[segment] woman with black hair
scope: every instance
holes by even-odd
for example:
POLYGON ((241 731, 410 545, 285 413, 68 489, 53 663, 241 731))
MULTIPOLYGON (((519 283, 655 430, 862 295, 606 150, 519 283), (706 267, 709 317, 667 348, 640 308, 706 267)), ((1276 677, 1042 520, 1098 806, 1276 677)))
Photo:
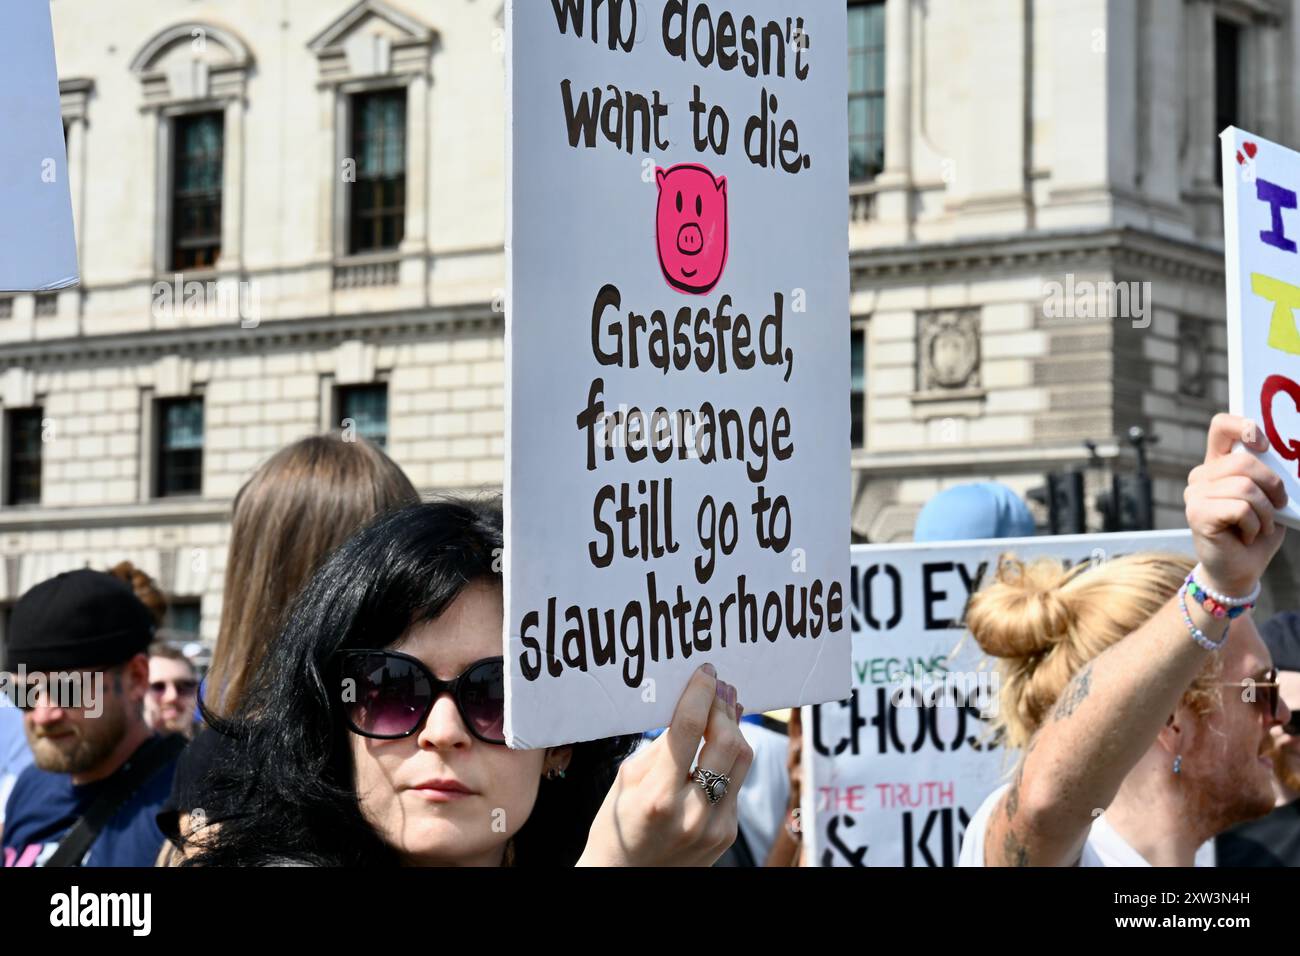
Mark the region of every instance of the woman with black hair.
POLYGON ((205 820, 220 827, 193 832, 194 865, 709 865, 736 839, 736 795, 753 759, 737 725, 743 709, 708 664, 692 675, 667 733, 624 763, 637 738, 620 737, 540 750, 509 750, 503 740, 501 513, 498 504, 446 501, 409 507, 379 519, 336 550, 304 588, 232 719, 216 721, 236 742, 219 764, 203 803, 205 820), (730 778, 722 794, 691 775, 698 750, 698 767, 730 778))

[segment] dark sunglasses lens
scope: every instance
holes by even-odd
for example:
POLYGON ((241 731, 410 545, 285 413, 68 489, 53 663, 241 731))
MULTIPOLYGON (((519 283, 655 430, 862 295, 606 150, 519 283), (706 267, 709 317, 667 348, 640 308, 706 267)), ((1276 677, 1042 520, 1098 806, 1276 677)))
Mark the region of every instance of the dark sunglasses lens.
POLYGON ((431 698, 431 689, 427 675, 412 662, 399 657, 378 654, 349 656, 343 675, 354 682, 349 699, 347 716, 354 729, 363 734, 384 737, 406 736, 418 728, 431 698))
POLYGON ((494 742, 504 742, 504 665, 499 659, 477 663, 463 676, 460 691, 460 702, 466 719, 478 735, 494 742))

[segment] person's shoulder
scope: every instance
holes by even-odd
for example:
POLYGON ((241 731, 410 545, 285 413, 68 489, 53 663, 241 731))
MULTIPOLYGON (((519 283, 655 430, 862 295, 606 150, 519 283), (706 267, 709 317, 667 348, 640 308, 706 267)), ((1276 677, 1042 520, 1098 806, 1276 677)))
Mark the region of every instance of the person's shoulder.
POLYGON ((57 793, 72 792, 71 778, 68 774, 46 771, 33 763, 28 765, 17 775, 10 798, 14 799, 20 794, 24 797, 57 793))
POLYGON ((75 802, 71 780, 67 774, 58 774, 43 770, 33 763, 25 767, 16 777, 0 814, 4 821, 5 836, 34 821, 43 821, 67 811, 75 802))
POLYGON ((1291 804, 1276 808, 1264 817, 1238 824, 1217 836, 1215 840, 1216 865, 1220 867, 1278 867, 1300 865, 1300 827, 1296 818, 1300 811, 1300 800, 1291 804))

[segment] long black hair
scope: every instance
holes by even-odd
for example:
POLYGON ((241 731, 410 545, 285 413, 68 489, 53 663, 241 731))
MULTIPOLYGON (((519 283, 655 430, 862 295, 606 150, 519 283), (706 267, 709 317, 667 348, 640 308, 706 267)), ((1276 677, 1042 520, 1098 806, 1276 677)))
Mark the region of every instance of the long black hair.
MULTIPOLYGON (((453 499, 410 506, 377 519, 334 552, 305 586, 253 678, 242 704, 229 720, 208 717, 232 742, 207 778, 202 803, 208 821, 220 824, 214 839, 198 831, 193 864, 243 866, 298 862, 320 865, 365 866, 397 865, 397 855, 364 819, 354 790, 352 758, 335 664, 336 652, 347 647, 386 647, 396 643, 414 623, 435 619, 473 581, 501 582, 502 518, 499 502, 453 499)), ((620 737, 575 744, 565 778, 543 781, 532 814, 513 839, 515 865, 573 865, 585 845, 591 823, 635 737, 620 737)))

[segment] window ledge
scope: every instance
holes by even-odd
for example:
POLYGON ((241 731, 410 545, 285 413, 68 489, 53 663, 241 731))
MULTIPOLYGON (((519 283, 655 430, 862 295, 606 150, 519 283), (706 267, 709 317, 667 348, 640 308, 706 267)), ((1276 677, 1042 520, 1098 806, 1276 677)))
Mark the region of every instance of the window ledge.
POLYGON ((401 254, 393 253, 353 256, 336 259, 333 264, 333 287, 337 290, 359 289, 399 285, 401 254))
POLYGON ((874 180, 852 183, 849 190, 850 218, 850 223, 860 223, 872 221, 876 218, 876 201, 877 195, 880 191, 880 186, 874 180))

